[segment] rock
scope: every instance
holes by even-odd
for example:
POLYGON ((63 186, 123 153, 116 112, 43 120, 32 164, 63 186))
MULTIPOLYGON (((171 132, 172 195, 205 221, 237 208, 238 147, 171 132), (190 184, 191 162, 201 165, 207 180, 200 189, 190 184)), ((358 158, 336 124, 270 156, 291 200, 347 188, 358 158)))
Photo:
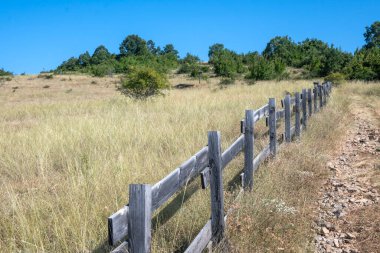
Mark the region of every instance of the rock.
POLYGON ((325 236, 329 234, 330 231, 325 227, 322 227, 321 231, 323 236, 324 234, 325 236))
POLYGON ((339 240, 338 239, 334 239, 334 245, 337 249, 338 248, 340 247, 339 240))
POLYGON ((355 234, 351 233, 346 233, 346 237, 344 238, 349 239, 355 239, 356 238, 355 234))
POLYGON ((327 165, 327 167, 331 168, 329 169, 334 169, 335 167, 335 166, 332 162, 328 162, 327 165))

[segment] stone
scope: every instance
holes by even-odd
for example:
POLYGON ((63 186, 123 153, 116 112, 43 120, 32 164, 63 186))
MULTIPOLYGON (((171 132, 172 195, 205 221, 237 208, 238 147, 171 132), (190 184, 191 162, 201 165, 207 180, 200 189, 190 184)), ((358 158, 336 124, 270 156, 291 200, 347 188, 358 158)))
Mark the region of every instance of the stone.
POLYGON ((337 249, 338 248, 340 247, 339 240, 337 239, 332 240, 334 241, 334 245, 337 249))
POLYGON ((330 231, 325 227, 322 227, 321 231, 323 236, 324 234, 325 236, 329 234, 330 231))

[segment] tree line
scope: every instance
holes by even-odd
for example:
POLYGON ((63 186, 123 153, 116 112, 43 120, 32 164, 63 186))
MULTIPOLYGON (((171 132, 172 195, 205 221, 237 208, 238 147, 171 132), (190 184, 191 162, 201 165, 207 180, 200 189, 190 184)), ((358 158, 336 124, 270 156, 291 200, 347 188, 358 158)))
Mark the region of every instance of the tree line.
MULTIPOLYGON (((291 73, 288 69, 301 69, 299 78, 309 78, 334 76, 346 79, 375 80, 380 80, 380 22, 376 21, 370 26, 365 28, 364 38, 366 44, 361 48, 356 50, 354 54, 343 51, 339 48, 328 44, 318 39, 307 39, 301 42, 297 43, 288 36, 276 36, 268 42, 265 49, 260 53, 256 51, 240 54, 224 47, 224 45, 218 43, 210 46, 208 55, 210 64, 214 73, 218 76, 234 79, 240 76, 253 80, 288 79, 291 73)), ((137 35, 129 35, 120 43, 119 54, 111 54, 103 44, 96 48, 92 55, 87 51, 77 57, 73 57, 62 63, 55 71, 60 73, 71 72, 89 73, 98 76, 102 76, 115 73, 126 74, 140 68, 150 68, 162 74, 166 74, 171 70, 177 69, 177 73, 187 73, 193 77, 201 77, 210 70, 208 66, 201 63, 198 57, 189 53, 181 59, 177 51, 172 44, 165 45, 162 49, 151 40, 146 41, 137 35)))

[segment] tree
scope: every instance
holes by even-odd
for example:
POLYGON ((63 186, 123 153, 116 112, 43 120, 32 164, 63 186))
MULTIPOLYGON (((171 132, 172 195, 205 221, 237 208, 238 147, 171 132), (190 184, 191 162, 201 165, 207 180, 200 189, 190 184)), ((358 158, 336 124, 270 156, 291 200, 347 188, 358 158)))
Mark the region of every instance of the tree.
POLYGON ((214 71, 217 75, 230 78, 235 78, 236 74, 239 73, 243 73, 245 70, 243 63, 243 56, 239 55, 232 51, 227 49, 222 49, 224 50, 214 52, 212 55, 212 62, 214 69, 214 71))
POLYGON ((293 42, 291 38, 287 36, 283 36, 283 37, 278 36, 274 38, 273 38, 268 42, 266 47, 262 54, 265 58, 269 60, 273 60, 277 58, 281 59, 283 62, 289 66, 294 66, 297 61, 299 57, 298 52, 298 48, 297 43, 293 42))
POLYGON ((213 45, 209 47, 208 58, 209 56, 209 62, 212 63, 213 57, 213 56, 218 54, 222 51, 224 50, 224 45, 219 43, 217 43, 213 44, 213 45))
POLYGON ((102 45, 100 45, 100 46, 96 48, 91 58, 91 64, 98 65, 96 64, 101 64, 107 62, 110 58, 111 60, 111 55, 106 47, 102 45))
POLYGON ((169 83, 164 75, 151 68, 143 68, 141 69, 135 69, 128 74, 122 81, 122 83, 119 89, 124 95, 137 99, 145 99, 151 96, 159 95, 163 94, 162 90, 170 88, 169 83))
POLYGON ((370 26, 365 28, 366 30, 364 34, 365 40, 366 43, 365 48, 380 47, 380 21, 376 21, 370 26))
POLYGON ((156 49, 154 41, 150 40, 148 40, 147 43, 147 48, 150 53, 154 55, 156 55, 161 51, 159 47, 157 48, 156 49))
POLYGON ((90 65, 91 59, 91 57, 88 51, 86 51, 86 52, 80 55, 78 59, 79 61, 79 65, 83 67, 87 67, 86 66, 90 65))
POLYGON ((201 73, 201 69, 199 65, 199 61, 200 61, 199 57, 196 56, 189 53, 187 53, 185 57, 181 60, 181 63, 178 73, 190 73, 191 76, 196 77, 201 73))
POLYGON ((0 76, 13 76, 13 73, 5 70, 2 68, 0 68, 0 76))
POLYGON ((128 35, 123 41, 120 45, 119 49, 122 56, 126 56, 135 55, 135 56, 147 54, 148 50, 146 41, 137 35, 128 35))
POLYGON ((65 61, 56 69, 63 71, 74 71, 78 70, 79 66, 79 63, 78 58, 72 57, 65 61))
POLYGON ((168 44, 164 46, 162 53, 164 55, 171 55, 175 57, 177 60, 179 56, 178 55, 178 51, 174 48, 173 44, 168 44))

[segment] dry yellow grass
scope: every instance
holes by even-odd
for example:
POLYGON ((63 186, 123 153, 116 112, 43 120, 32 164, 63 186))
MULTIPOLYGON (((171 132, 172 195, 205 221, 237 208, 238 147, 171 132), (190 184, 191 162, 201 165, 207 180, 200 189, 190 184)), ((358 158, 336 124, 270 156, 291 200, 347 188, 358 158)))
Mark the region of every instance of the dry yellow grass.
MULTIPOLYGON (((106 250, 107 227, 106 218, 128 202, 128 183, 155 183, 207 143, 207 130, 221 130, 224 148, 239 135, 239 122, 247 108, 257 108, 267 102, 268 97, 283 98, 285 90, 292 91, 311 86, 311 81, 283 82, 261 82, 253 86, 237 85, 221 90, 212 85, 202 85, 195 89, 183 90, 172 90, 167 96, 145 101, 132 101, 115 92, 114 85, 118 78, 99 79, 80 76, 57 76, 49 80, 26 76, 18 77, 0 87, 0 181, 1 185, 0 200, 0 252, 24 251, 39 252, 82 252, 106 250), (15 86, 19 87, 13 92, 15 86)), ((208 191, 197 191, 178 213, 165 223, 165 216, 172 216, 168 211, 154 224, 161 224, 153 237, 153 250, 157 252, 168 252, 178 250, 191 241, 209 217, 208 191)), ((241 160, 236 160, 226 174, 227 183, 241 167, 241 160)), ((198 181, 187 186, 183 199, 198 187, 198 181)))

